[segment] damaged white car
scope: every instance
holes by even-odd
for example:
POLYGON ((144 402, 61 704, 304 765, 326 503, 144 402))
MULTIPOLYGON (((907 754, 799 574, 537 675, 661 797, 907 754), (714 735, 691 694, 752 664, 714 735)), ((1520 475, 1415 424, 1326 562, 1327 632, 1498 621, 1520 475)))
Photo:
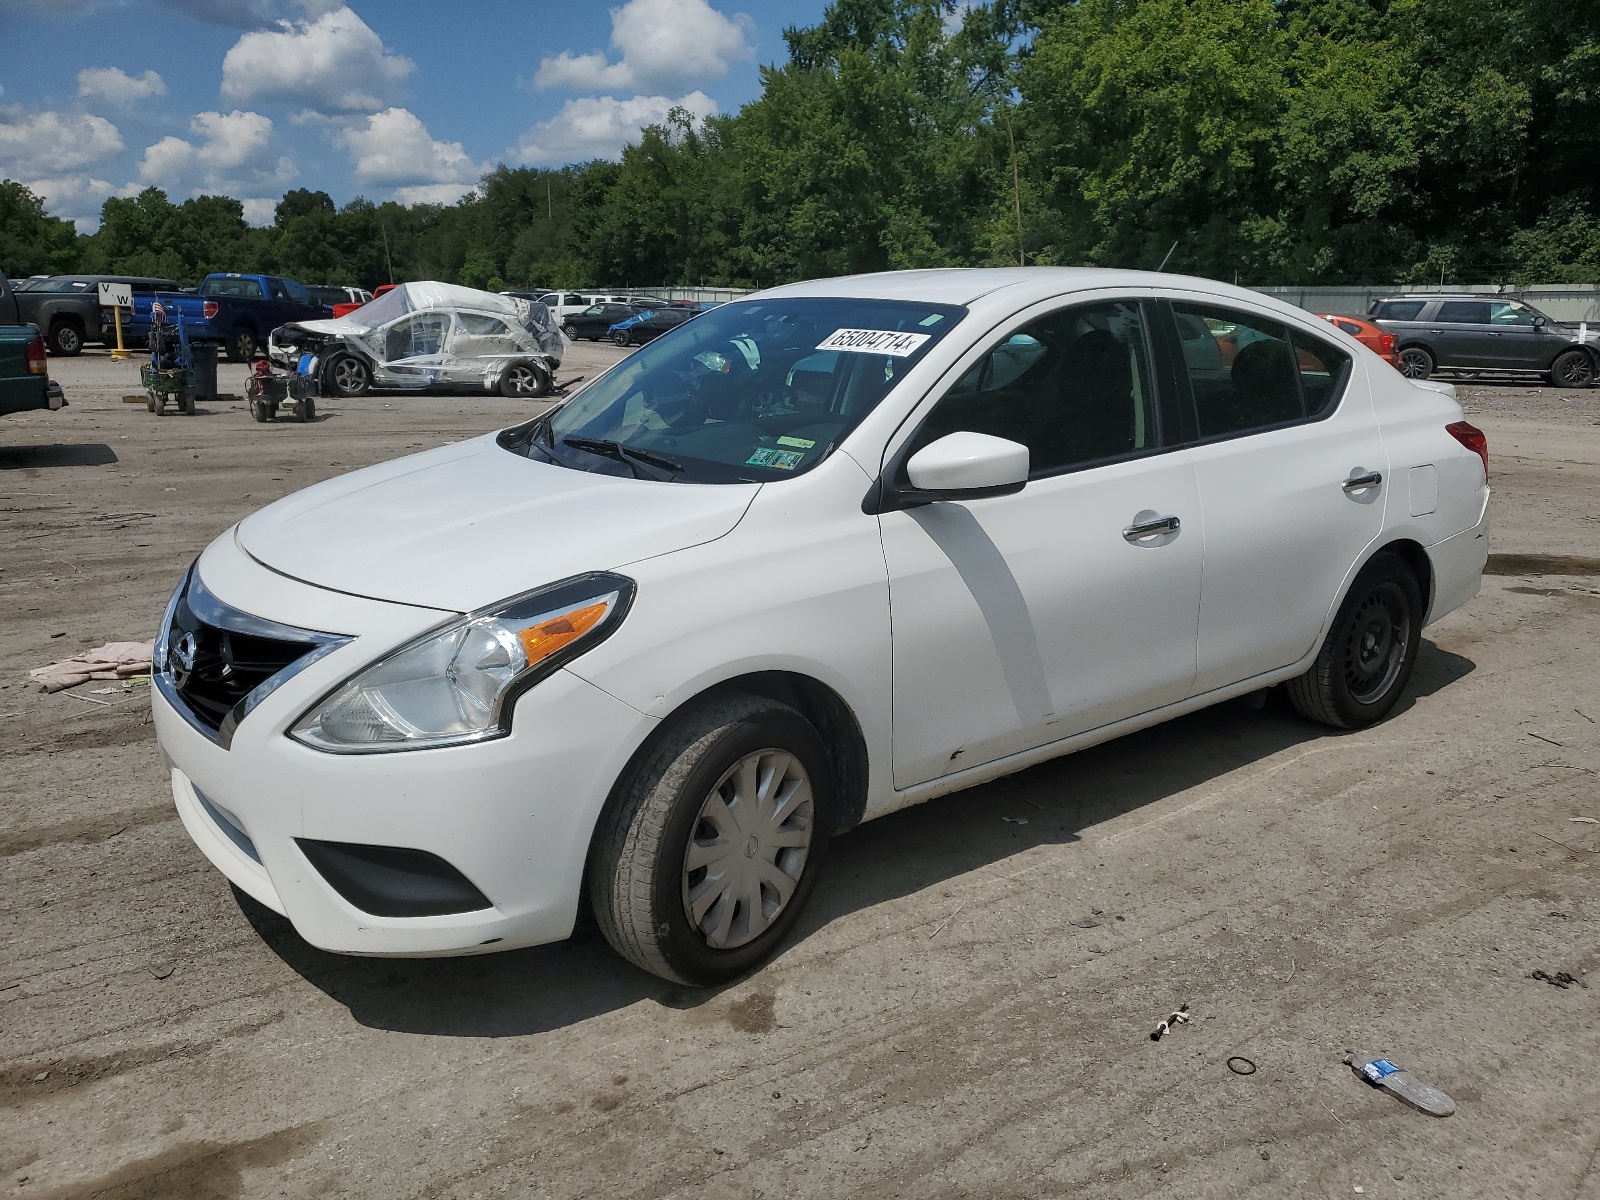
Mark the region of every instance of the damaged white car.
POLYGON ((437 387, 473 387, 514 397, 537 397, 549 394, 567 342, 544 304, 440 282, 404 283, 342 318, 289 323, 271 333, 269 355, 275 364, 314 378, 322 395, 357 396, 374 387, 416 390, 437 387))

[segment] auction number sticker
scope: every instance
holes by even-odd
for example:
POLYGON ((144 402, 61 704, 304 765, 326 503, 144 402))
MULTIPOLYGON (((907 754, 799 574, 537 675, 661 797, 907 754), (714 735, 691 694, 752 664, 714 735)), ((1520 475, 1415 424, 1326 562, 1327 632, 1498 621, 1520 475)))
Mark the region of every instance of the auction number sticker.
POLYGON ((927 334, 865 329, 837 329, 815 348, 820 351, 827 350, 887 355, 895 357, 905 357, 913 354, 932 336, 927 334))

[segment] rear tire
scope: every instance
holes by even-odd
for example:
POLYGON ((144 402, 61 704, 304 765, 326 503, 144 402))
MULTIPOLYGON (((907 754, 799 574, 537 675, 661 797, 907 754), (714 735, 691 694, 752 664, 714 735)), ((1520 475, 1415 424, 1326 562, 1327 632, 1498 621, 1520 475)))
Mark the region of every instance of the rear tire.
POLYGON ((1582 350, 1574 349, 1562 353, 1552 363, 1550 375, 1551 383, 1558 388, 1573 389, 1592 386, 1596 377, 1595 363, 1588 353, 1582 350))
POLYGON ((81 353, 84 345, 83 331, 72 321, 63 319, 52 324, 48 337, 48 346, 51 352, 59 356, 72 357, 81 353))
POLYGON ((502 374, 500 382, 500 392, 504 397, 527 399, 543 397, 551 391, 552 383, 549 374, 536 363, 524 362, 513 362, 506 367, 502 374))
POLYGON ((631 335, 627 332, 623 331, 619 331, 612 335, 612 340, 616 346, 625 348, 631 344, 631 335))
POLYGON ((676 717, 649 750, 622 775, 597 829, 589 862, 590 900, 599 928, 618 953, 646 971, 675 982, 708 986, 734 979, 767 959, 790 932, 812 891, 827 848, 833 820, 832 774, 826 749, 812 724, 792 708, 762 697, 735 694, 692 708, 676 717))
POLYGON ((1399 368, 1402 374, 1410 379, 1421 380, 1428 380, 1436 368, 1435 360, 1427 350, 1419 346, 1407 346, 1399 352, 1399 368))
POLYGON ((247 362, 251 360, 256 347, 256 336, 253 330, 241 326, 232 330, 225 344, 225 353, 230 362, 247 362))
POLYGON ((1420 588, 1410 565, 1393 553, 1379 552, 1357 575, 1310 670, 1287 683, 1287 693, 1295 709, 1307 718, 1341 729, 1359 729, 1381 721, 1399 700, 1415 666, 1424 614, 1420 588))

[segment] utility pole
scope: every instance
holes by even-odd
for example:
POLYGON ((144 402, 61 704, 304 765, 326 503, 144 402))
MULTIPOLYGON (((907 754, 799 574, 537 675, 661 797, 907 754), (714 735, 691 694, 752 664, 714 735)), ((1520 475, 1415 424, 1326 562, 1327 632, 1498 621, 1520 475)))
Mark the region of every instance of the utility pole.
POLYGON ((387 239, 386 226, 380 219, 380 228, 383 238, 388 276, 388 283, 394 283, 393 275, 392 260, 390 256, 389 245, 387 239))
POLYGON ((1018 245, 1019 266, 1025 266, 1024 239, 1018 163, 1010 113, 1010 106, 1006 104, 1003 108, 1007 128, 1013 178, 1013 184, 1018 245))
POLYGON ((553 225, 553 202, 551 190, 551 181, 548 173, 546 177, 547 191, 547 213, 549 222, 553 225))

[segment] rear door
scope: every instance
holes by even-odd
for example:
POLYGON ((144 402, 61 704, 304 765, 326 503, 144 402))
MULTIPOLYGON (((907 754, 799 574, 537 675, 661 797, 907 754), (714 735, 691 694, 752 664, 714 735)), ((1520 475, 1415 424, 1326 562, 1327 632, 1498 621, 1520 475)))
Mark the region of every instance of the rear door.
POLYGON ((1262 315, 1206 301, 1172 301, 1178 324, 1226 331, 1241 346, 1225 369, 1214 365, 1221 356, 1190 349, 1183 357, 1197 441, 1192 450, 1205 526, 1205 560, 1193 694, 1202 694, 1299 661, 1311 648, 1352 567, 1382 531, 1388 464, 1364 371, 1356 370, 1351 357, 1328 341, 1262 315))
POLYGON ((1497 358, 1497 335, 1490 323, 1490 306, 1487 300, 1446 300, 1441 302, 1429 325, 1429 332, 1439 352, 1438 365, 1448 367, 1496 367, 1502 365, 1497 358))

